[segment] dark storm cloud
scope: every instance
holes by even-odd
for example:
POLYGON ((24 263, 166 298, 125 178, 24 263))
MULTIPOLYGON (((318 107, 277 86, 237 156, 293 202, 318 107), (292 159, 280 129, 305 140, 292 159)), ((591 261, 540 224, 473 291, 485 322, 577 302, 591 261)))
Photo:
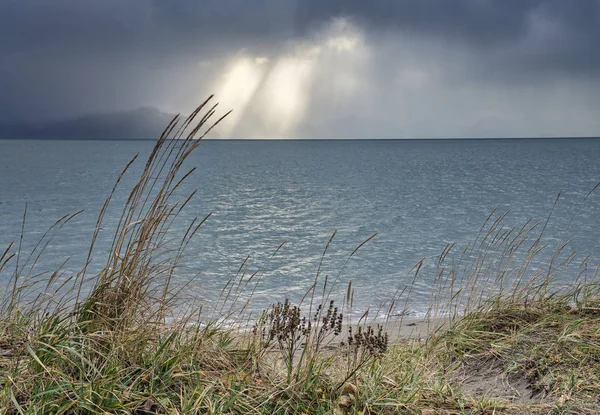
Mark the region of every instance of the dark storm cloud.
POLYGON ((350 17, 372 34, 390 30, 408 34, 445 39, 454 42, 462 42, 471 47, 487 48, 501 47, 511 43, 517 43, 530 34, 536 17, 555 25, 558 32, 556 42, 534 51, 527 58, 545 65, 599 67, 597 45, 600 40, 600 0, 590 0, 374 0, 370 1, 358 0, 259 0, 251 2, 240 0, 216 0, 204 1, 189 0, 175 3, 156 0, 153 15, 155 24, 168 26, 173 30, 188 34, 191 39, 201 39, 203 35, 238 39, 242 37, 265 38, 271 41, 292 36, 304 36, 311 29, 337 16, 350 17))
POLYGON ((377 78, 393 76, 400 55, 442 66, 450 82, 510 85, 516 82, 545 82, 549 85, 572 79, 589 80, 589 91, 597 91, 600 71, 600 0, 216 0, 128 0, 81 1, 73 0, 4 0, 0 7, 0 121, 60 117, 93 111, 130 108, 172 102, 172 107, 194 85, 205 90, 214 79, 214 73, 198 69, 199 62, 219 62, 242 49, 251 49, 253 54, 275 58, 293 42, 310 39, 313 33, 336 17, 346 17, 362 30, 374 58, 380 67, 370 81, 374 89, 386 87, 377 78), (413 42, 407 51, 407 38, 413 42))
POLYGON ((158 45, 173 50, 192 44, 214 44, 255 40, 266 41, 270 44, 293 37, 305 35, 309 29, 338 16, 351 17, 371 32, 390 30, 462 41, 470 45, 487 47, 509 42, 517 42, 525 36, 531 28, 533 14, 545 17, 559 26, 562 38, 551 50, 540 50, 538 54, 558 56, 566 52, 571 58, 581 56, 582 63, 599 54, 592 48, 600 38, 600 0, 378 0, 204 0, 156 1, 131 0, 126 2, 114 0, 96 1, 55 0, 51 1, 13 0, 0 4, 0 43, 3 54, 36 51, 63 55, 71 50, 113 54, 138 48, 142 51, 158 45))
POLYGON ((412 31, 417 33, 456 37, 475 43, 483 44, 514 40, 524 35, 529 28, 531 14, 537 12, 545 13, 563 24, 567 32, 591 32, 600 33, 598 28, 600 4, 597 0, 471 0, 467 1, 425 0, 404 1, 382 0, 369 2, 356 0, 349 1, 339 0, 326 2, 325 9, 318 6, 323 3, 316 0, 310 0, 303 3, 306 15, 305 20, 309 21, 318 18, 326 18, 333 15, 343 15, 354 16, 374 29, 389 27, 412 31))

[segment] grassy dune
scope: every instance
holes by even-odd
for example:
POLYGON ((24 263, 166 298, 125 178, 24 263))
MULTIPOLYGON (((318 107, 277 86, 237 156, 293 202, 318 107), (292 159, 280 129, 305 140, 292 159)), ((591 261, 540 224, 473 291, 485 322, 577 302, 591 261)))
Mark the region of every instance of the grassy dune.
MULTIPOLYGON (((170 228, 193 194, 181 197, 179 187, 193 171, 182 171, 182 164, 213 124, 208 124, 216 109, 208 99, 186 120, 173 119, 158 141, 124 207, 103 271, 91 275, 85 267, 71 278, 63 278, 60 271, 36 275, 32 270, 47 244, 74 215, 63 217, 44 235, 31 254, 21 252, 19 241, 0 252, 0 274, 9 276, 11 282, 0 309, 0 413, 5 414, 481 414, 569 414, 598 413, 600 390, 600 295, 595 270, 582 272, 570 285, 560 287, 552 283, 577 257, 568 250, 568 240, 551 247, 542 241, 547 220, 510 229, 502 225, 504 216, 492 214, 473 243, 455 256, 453 245, 440 254, 429 316, 433 328, 425 336, 399 337, 393 334, 397 329, 417 324, 401 319, 378 325, 366 318, 349 325, 344 313, 355 294, 351 287, 332 287, 318 275, 300 305, 281 299, 243 331, 223 327, 203 316, 201 304, 181 306, 185 286, 174 283, 178 263, 206 218, 195 218, 174 244, 170 228), (333 303, 326 293, 334 288, 346 292, 344 304, 333 303), (533 265, 548 253, 546 266, 533 265)), ((249 281, 237 280, 225 288, 223 302, 235 300, 238 290, 252 290, 249 281)), ((90 249, 90 259, 112 193, 102 208, 90 249)), ((398 305, 410 298, 410 284, 393 300, 398 305)), ((422 266, 419 262, 413 271, 417 279, 422 266)))

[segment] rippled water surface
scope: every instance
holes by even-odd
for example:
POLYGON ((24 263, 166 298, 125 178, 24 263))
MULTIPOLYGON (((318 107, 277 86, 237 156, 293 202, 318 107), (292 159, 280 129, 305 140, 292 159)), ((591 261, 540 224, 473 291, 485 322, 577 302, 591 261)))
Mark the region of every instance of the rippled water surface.
MULTIPOLYGON (((455 242, 458 251, 474 238, 492 210, 510 211, 504 226, 520 226, 528 219, 545 219, 560 191, 561 197, 545 234, 550 243, 575 236, 568 250, 591 255, 587 262, 591 270, 600 260, 600 199, 594 194, 582 205, 582 200, 600 179, 600 140, 559 139, 555 140, 323 141, 206 141, 188 161, 199 168, 188 182, 185 191, 200 190, 189 205, 173 231, 182 234, 192 217, 213 213, 188 251, 180 275, 184 278, 200 273, 187 291, 203 299, 214 299, 245 260, 248 272, 261 271, 262 279, 255 292, 251 311, 286 297, 300 298, 313 281, 324 248, 333 231, 338 231, 323 261, 322 274, 338 280, 339 291, 344 292, 349 280, 353 280, 355 313, 375 307, 412 280, 411 267, 423 257, 427 261, 410 295, 410 309, 416 313, 425 311, 430 298, 436 258, 447 244, 455 242), (377 231, 378 235, 362 247, 344 267, 344 263, 355 247, 377 231), (273 256, 278 246, 285 241, 283 248, 273 256)), ((57 218, 80 209, 86 210, 60 231, 36 266, 37 270, 54 269, 67 257, 66 274, 76 272, 82 266, 99 209, 124 165, 137 151, 146 156, 154 143, 147 141, 34 141, 0 140, 0 248, 19 238, 25 203, 28 207, 23 250, 29 249, 57 218)), ((135 179, 135 171, 127 175, 106 220, 107 229, 118 220, 118 208, 135 179)), ((107 252, 111 236, 108 231, 101 234, 92 269, 107 252)), ((559 275, 566 282, 577 275, 576 269, 559 275)), ((4 274, 0 283, 6 283, 9 273, 4 274)))

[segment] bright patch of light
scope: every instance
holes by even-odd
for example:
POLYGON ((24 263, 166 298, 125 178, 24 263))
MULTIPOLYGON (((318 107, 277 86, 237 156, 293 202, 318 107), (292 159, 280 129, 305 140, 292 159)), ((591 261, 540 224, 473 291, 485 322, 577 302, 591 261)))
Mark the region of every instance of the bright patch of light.
POLYGON ((329 48, 339 52, 349 52, 354 51, 362 40, 361 34, 346 18, 335 18, 331 23, 325 34, 326 39, 324 43, 329 48))
POLYGON ((261 65, 265 64, 269 62, 269 58, 268 58, 264 56, 258 56, 260 57, 256 57, 254 60, 257 65, 261 65))
POLYGON ((350 51, 354 49, 356 45, 358 40, 356 38, 345 36, 337 36, 339 37, 330 38, 327 43, 327 46, 339 52, 350 51))
POLYGON ((227 135, 233 132, 235 128, 243 116, 246 108, 254 96, 264 76, 264 69, 257 63, 256 59, 251 59, 247 57, 242 57, 236 59, 230 66, 229 70, 225 74, 217 83, 216 95, 221 107, 227 110, 232 109, 234 110, 226 119, 219 130, 227 135))
POLYGON ((315 66, 315 61, 309 57, 282 57, 274 66, 266 80, 260 104, 264 109, 260 112, 266 126, 271 133, 280 136, 285 136, 292 132, 297 125, 302 119, 308 106, 312 79, 315 66))
POLYGON ((247 50, 240 52, 245 57, 236 59, 220 82, 216 93, 218 99, 228 109, 233 107, 234 111, 219 130, 229 136, 234 133, 244 137, 293 137, 298 127, 306 119, 311 101, 337 103, 347 102, 359 90, 360 80, 364 72, 364 64, 368 55, 362 32, 347 19, 335 19, 304 41, 291 43, 281 55, 275 58, 259 55, 251 56, 251 51, 247 50))

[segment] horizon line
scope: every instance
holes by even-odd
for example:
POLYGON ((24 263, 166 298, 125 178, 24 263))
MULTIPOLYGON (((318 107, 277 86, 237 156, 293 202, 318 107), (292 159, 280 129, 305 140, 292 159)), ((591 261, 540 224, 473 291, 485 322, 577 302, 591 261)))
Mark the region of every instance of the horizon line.
MULTIPOLYGON (((202 138, 203 141, 219 141, 223 142, 230 141, 474 141, 497 140, 548 140, 581 139, 600 139, 600 136, 525 136, 521 137, 419 137, 397 138, 202 138)), ((106 138, 94 137, 12 137, 8 136, 4 137, 0 136, 0 140, 24 140, 31 141, 35 140, 76 141, 157 141, 158 137, 154 138, 146 137, 108 137, 106 138)))

